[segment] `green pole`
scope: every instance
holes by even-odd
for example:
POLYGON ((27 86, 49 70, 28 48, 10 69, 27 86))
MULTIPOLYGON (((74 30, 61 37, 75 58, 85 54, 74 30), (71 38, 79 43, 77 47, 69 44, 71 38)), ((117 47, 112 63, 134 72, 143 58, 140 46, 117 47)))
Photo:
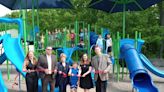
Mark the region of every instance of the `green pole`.
POLYGON ((33 37, 34 45, 34 47, 36 42, 35 41, 35 32, 34 28, 35 26, 35 22, 34 18, 35 14, 34 4, 34 0, 32 0, 32 25, 33 29, 32 27, 33 31, 33 37))
MULTIPOLYGON (((9 81, 10 79, 10 72, 9 65, 9 61, 7 59, 7 77, 9 81)), ((5 22, 5 34, 7 34, 7 31, 6 33, 7 29, 7 24, 5 22)))
POLYGON ((138 42, 137 44, 138 38, 138 31, 135 31, 135 48, 137 48, 138 42))
POLYGON ((124 4, 123 7, 123 38, 125 38, 125 31, 126 27, 125 29, 126 22, 125 24, 126 18, 126 4, 124 4))
POLYGON ((117 80, 119 83, 120 78, 119 80, 120 73, 120 69, 119 60, 119 50, 120 52, 119 47, 120 49, 119 44, 120 39, 119 32, 117 32, 117 42, 116 46, 117 44, 116 49, 116 54, 117 58, 116 56, 117 68, 117 80))
POLYGON ((66 47, 67 39, 67 28, 65 26, 64 31, 64 47, 66 47))
POLYGON ((8 80, 10 80, 10 72, 9 65, 9 61, 7 59, 7 68, 8 80))
POLYGON ((38 29, 40 27, 39 24, 39 13, 38 8, 39 10, 38 1, 38 0, 37 1, 37 10, 36 8, 37 16, 37 23, 38 29))
POLYGON ((24 32, 23 30, 24 40, 24 48, 26 54, 27 52, 26 44, 27 46, 26 41, 27 43, 26 34, 26 11, 24 10, 22 10, 23 16, 23 28, 24 32))
MULTIPOLYGON (((115 47, 116 40, 115 35, 112 36, 113 44, 113 48, 112 49, 114 57, 115 57, 115 53, 116 55, 115 50, 116 45, 115 47)), ((113 67, 113 74, 115 74, 115 66, 116 64, 114 62, 113 67)))
MULTIPOLYGON (((75 46, 79 45, 78 44, 78 39, 79 37, 78 28, 79 30, 78 26, 79 24, 77 20, 75 22, 75 35, 76 33, 75 38, 75 46)), ((76 50, 76 62, 78 59, 78 52, 76 50)))
POLYGON ((44 41, 44 47, 46 48, 48 44, 48 30, 46 30, 46 33, 44 41))
MULTIPOLYGON (((74 24, 74 33, 76 34, 77 26, 77 19, 74 24)), ((75 36, 75 45, 77 42, 77 40, 75 36)), ((76 35, 76 36, 77 36, 78 35, 76 35)))
POLYGON ((90 34, 91 26, 92 25, 88 24, 88 39, 87 46, 88 44, 87 49, 87 50, 89 57, 90 58, 91 58, 90 45, 90 34))
POLYGON ((141 32, 139 32, 139 39, 141 39, 141 32))
POLYGON ((127 38, 129 38, 129 34, 127 34, 127 38))
MULTIPOLYGON (((126 68, 126 72, 125 71, 126 75, 128 75, 128 72, 129 70, 126 68)), ((127 34, 127 37, 129 39, 130 37, 129 37, 129 34, 127 34)), ((126 66, 128 66, 126 65, 126 66)), ((126 63, 125 63, 126 64, 126 63)))

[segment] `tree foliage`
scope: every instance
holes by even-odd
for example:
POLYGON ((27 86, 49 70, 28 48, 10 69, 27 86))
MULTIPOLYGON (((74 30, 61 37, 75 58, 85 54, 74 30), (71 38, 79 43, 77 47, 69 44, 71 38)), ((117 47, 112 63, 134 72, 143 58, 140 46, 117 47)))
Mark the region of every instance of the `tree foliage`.
MULTIPOLYGON (((41 32, 45 32, 45 30, 53 31, 57 28, 61 28, 68 27, 70 23, 71 24, 75 22, 75 20, 82 21, 86 23, 93 25, 91 26, 95 25, 99 28, 102 27, 111 29, 110 30, 114 35, 118 30, 121 34, 122 32, 122 17, 123 13, 121 12, 112 14, 93 9, 89 9, 87 6, 90 1, 91 0, 72 0, 74 7, 73 9, 40 9, 38 10, 39 14, 39 23, 41 32)), ((126 33, 130 35, 131 38, 134 38, 134 34, 136 30, 142 33, 142 37, 145 41, 145 44, 143 49, 143 53, 144 53, 148 56, 152 57, 152 56, 156 57, 159 56, 161 47, 161 43, 164 39, 164 28, 160 24, 159 26, 161 18, 160 13, 161 13, 160 8, 161 10, 160 5, 154 5, 154 6, 147 9, 143 11, 135 11, 126 12, 126 33)), ((27 24, 29 27, 32 26, 32 12, 30 9, 27 13, 27 24)), ((14 12, 8 16, 15 18, 20 16, 18 12, 14 12)), ((36 11, 35 14, 35 25, 37 24, 36 20, 37 22, 36 11)), ((162 50, 162 53, 164 53, 164 50, 162 50)))

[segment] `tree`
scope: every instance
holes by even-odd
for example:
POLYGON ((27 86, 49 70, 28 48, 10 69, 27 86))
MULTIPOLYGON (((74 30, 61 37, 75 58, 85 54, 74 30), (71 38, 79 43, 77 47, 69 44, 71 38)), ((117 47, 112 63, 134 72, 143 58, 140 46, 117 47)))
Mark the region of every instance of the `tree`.
MULTIPOLYGON (((164 30, 164 0, 162 2, 158 4, 160 13, 160 24, 159 24, 161 27, 161 31, 164 30)), ((159 56, 161 58, 164 56, 163 52, 164 54, 164 38, 160 40, 160 46, 161 44, 159 56)), ((164 36, 164 33, 162 33, 161 36, 164 36)))

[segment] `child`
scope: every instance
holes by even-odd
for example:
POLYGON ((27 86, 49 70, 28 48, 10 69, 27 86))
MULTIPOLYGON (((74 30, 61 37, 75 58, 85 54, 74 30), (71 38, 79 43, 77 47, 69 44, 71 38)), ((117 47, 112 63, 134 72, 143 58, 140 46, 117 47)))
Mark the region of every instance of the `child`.
POLYGON ((70 78, 70 82, 71 92, 77 92, 78 82, 79 78, 77 77, 80 77, 80 70, 78 69, 78 65, 75 61, 72 66, 72 67, 69 72, 70 78))
POLYGON ((100 47, 102 51, 103 49, 103 39, 101 35, 100 34, 96 42, 96 45, 100 47))
POLYGON ((106 46, 106 50, 107 54, 111 55, 110 56, 111 58, 112 54, 112 37, 111 39, 110 34, 107 35, 106 46))
POLYGON ((75 34, 72 30, 70 34, 71 44, 73 48, 75 44, 75 34))

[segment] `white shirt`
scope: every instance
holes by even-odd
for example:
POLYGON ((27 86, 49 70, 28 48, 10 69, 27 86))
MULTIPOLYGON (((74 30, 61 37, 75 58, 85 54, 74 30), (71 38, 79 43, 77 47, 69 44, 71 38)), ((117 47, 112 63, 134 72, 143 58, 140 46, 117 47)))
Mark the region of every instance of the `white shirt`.
POLYGON ((112 46, 112 39, 110 38, 106 40, 106 47, 112 46))
POLYGON ((65 61, 64 63, 61 64, 65 67, 66 65, 65 61))
POLYGON ((46 55, 47 57, 48 66, 49 74, 51 74, 52 73, 51 68, 52 61, 51 56, 52 55, 46 55))
POLYGON ((96 46, 97 44, 102 50, 103 48, 103 38, 98 38, 96 42, 96 46))

